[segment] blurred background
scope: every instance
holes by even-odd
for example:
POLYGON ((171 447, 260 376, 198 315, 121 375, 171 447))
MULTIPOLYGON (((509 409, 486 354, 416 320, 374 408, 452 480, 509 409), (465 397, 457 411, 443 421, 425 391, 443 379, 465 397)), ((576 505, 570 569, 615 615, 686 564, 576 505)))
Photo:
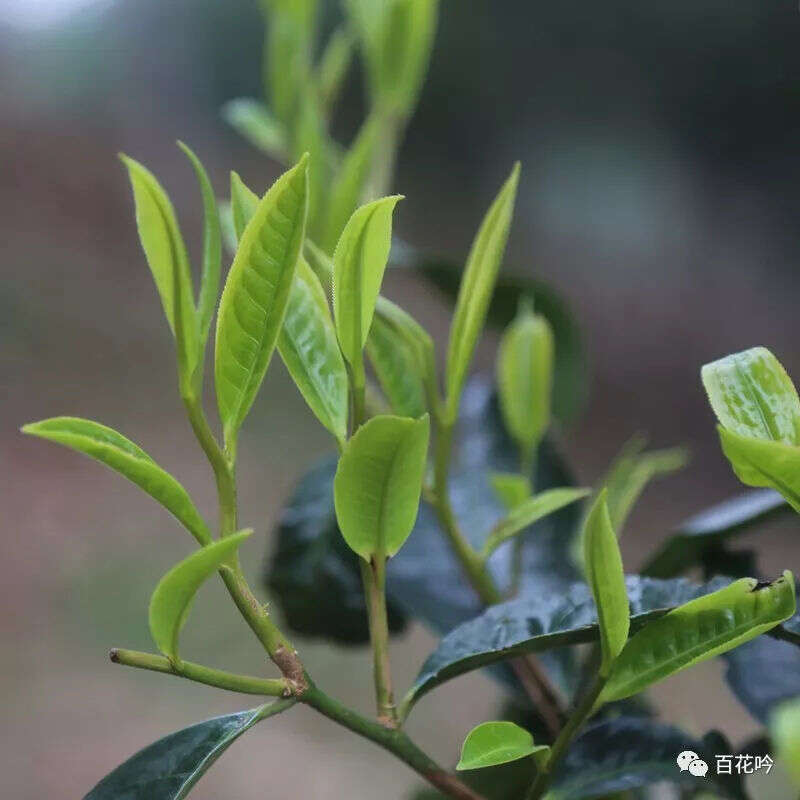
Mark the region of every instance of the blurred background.
MULTIPOLYGON (((136 234, 128 181, 115 155, 122 150, 150 166, 172 194, 191 251, 198 254, 202 212, 191 172, 173 142, 185 139, 204 160, 219 194, 227 194, 228 171, 235 168, 253 187, 266 187, 280 169, 225 126, 218 108, 233 96, 259 96, 262 28, 256 0, 0 0, 0 239, 3 253, 0 292, 2 579, 0 583, 0 704, 4 711, 0 768, 2 796, 22 800, 80 797, 104 774, 142 746, 170 731, 210 716, 247 707, 248 699, 109 664, 105 651, 116 645, 151 650, 145 614, 149 595, 160 575, 194 545, 169 516, 132 486, 85 458, 18 434, 21 423, 58 414, 87 416, 113 426, 141 445, 185 484, 205 512, 214 515, 212 478, 181 411, 170 338, 136 234)), ((463 260, 478 222, 513 160, 523 160, 523 178, 507 259, 516 271, 548 280, 566 296, 582 328, 592 372, 590 403, 562 440, 582 482, 596 480, 626 438, 643 430, 657 447, 685 442, 694 454, 688 470, 649 489, 631 521, 622 547, 630 572, 683 516, 737 492, 738 485, 721 455, 697 375, 701 363, 757 343, 771 347, 795 378, 800 378, 800 224, 800 17, 795 0, 608 0, 604 3, 443 0, 431 71, 399 160, 396 189, 408 197, 396 214, 398 234, 421 248, 463 260)), ((243 738, 196 789, 193 798, 399 798, 416 780, 403 766, 302 708, 294 710, 243 738)), ((241 441, 241 517, 258 530, 243 553, 255 581, 282 501, 303 471, 331 447, 276 358, 241 441)), ((699 734, 716 725, 740 742, 758 728, 719 680, 723 667, 713 663, 665 682, 656 693, 668 718, 699 734)), ((474 674, 439 689, 410 721, 411 733, 449 764, 466 730, 495 711, 499 692, 487 678, 474 674)), ((197 661, 257 672, 263 661, 218 586, 208 586, 199 599, 183 646, 197 661)), ((348 701, 369 708, 370 662, 366 650, 335 651, 313 642, 298 642, 319 683, 348 701)), ((402 270, 389 275, 386 289, 435 333, 442 354, 449 306, 426 285, 402 270)), ((769 571, 800 565, 797 523, 764 525, 757 540, 769 571)), ((394 646, 398 686, 407 685, 434 639, 417 625, 394 646)), ((362 88, 354 69, 335 124, 344 139, 350 136, 362 107, 362 88)), ((783 797, 781 784, 759 779, 756 797, 783 797)), ((478 363, 490 367, 496 341, 487 335, 478 363)))

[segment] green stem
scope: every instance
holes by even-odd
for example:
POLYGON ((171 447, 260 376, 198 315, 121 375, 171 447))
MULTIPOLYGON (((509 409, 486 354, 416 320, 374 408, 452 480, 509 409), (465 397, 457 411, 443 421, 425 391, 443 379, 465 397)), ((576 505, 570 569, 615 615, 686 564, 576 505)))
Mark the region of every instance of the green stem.
POLYGON ((366 379, 363 358, 360 358, 357 362, 351 365, 350 373, 352 396, 352 432, 354 433, 363 424, 366 419, 366 379))
POLYGON ((539 771, 527 795, 525 800, 537 800, 543 796, 549 785, 555 768, 561 761, 578 730, 592 714, 597 700, 606 682, 606 678, 598 677, 591 689, 582 699, 571 714, 552 746, 548 759, 539 771))
POLYGON ((265 696, 284 697, 291 693, 286 679, 264 679, 232 673, 182 660, 177 667, 168 658, 154 654, 125 649, 111 649, 109 656, 112 662, 138 668, 172 675, 200 683, 235 692, 265 696))
POLYGON ((354 733, 375 743, 401 760, 441 792, 457 800, 484 800, 481 796, 464 784, 456 777, 442 768, 415 745, 411 739, 401 730, 387 728, 353 711, 311 684, 299 700, 330 719, 354 733))
POLYGON ((384 726, 394 728, 399 724, 394 698, 389 655, 389 635, 385 589, 386 561, 384 557, 375 557, 370 564, 359 558, 367 607, 370 636, 373 652, 373 666, 378 720, 384 726))

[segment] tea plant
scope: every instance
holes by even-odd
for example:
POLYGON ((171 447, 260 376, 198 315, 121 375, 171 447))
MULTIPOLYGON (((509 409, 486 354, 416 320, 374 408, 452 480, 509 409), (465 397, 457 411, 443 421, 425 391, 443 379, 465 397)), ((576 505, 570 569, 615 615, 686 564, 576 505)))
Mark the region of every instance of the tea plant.
MULTIPOLYGON (((701 373, 719 428, 723 451, 750 492, 687 520, 648 560, 640 574, 625 576, 618 541, 631 509, 650 480, 684 466, 683 450, 646 451, 644 440, 632 439, 593 490, 576 486, 554 443, 555 419, 569 420, 580 394, 574 327, 552 291, 498 278, 512 224, 520 167, 515 165, 482 220, 465 261, 441 376, 432 338, 409 313, 379 293, 391 251, 393 217, 401 197, 387 194, 399 139, 414 107, 428 59, 436 14, 434 0, 349 0, 347 21, 315 61, 314 1, 269 0, 265 73, 269 108, 255 101, 235 101, 225 115, 252 140, 292 166, 262 195, 232 173, 230 200, 221 213, 201 161, 181 143, 198 179, 205 215, 199 292, 172 204, 158 180, 140 163, 123 156, 134 194, 138 232, 175 344, 179 390, 187 418, 216 478, 219 514, 216 528, 201 515, 187 491, 142 449, 113 429, 89 420, 61 416, 25 426, 23 431, 85 453, 126 477, 164 506, 198 542, 194 552, 166 573, 153 592, 148 620, 157 654, 114 648, 111 661, 274 700, 256 708, 199 723, 150 745, 105 777, 86 798, 182 799, 229 745, 255 725, 302 703, 402 760, 432 786, 417 797, 536 798, 616 797, 667 780, 688 796, 709 790, 720 797, 747 798, 742 776, 677 768, 675 757, 687 749, 711 766, 715 753, 736 751, 720 732, 699 739, 658 720, 644 693, 658 681, 712 657, 725 655, 731 689, 771 729, 776 753, 796 773, 800 735, 800 626, 791 571, 771 581, 760 581, 752 554, 730 548, 735 534, 790 506, 800 512, 800 403, 793 385, 774 356, 761 347, 708 364, 701 373), (236 489, 237 443, 276 349, 316 419, 331 433, 338 454, 303 477, 282 518, 266 580, 286 624, 257 599, 239 562, 238 547, 253 532, 241 525, 236 489), (456 775, 436 763, 405 734, 404 724, 418 702, 440 684, 487 665, 508 690, 507 720, 483 722, 466 736, 456 775), (274 668, 272 678, 237 674, 185 660, 180 635, 198 588, 216 572, 274 668), (290 640, 290 631, 340 644, 371 643, 375 712, 371 719, 342 704, 316 684, 311 666, 290 640), (347 152, 329 137, 326 125, 355 42, 364 61, 370 112, 347 152), (413 616, 443 635, 406 693, 395 694, 388 641, 413 616), (506 321, 498 352, 495 389, 486 378, 469 379, 475 348, 488 320, 506 321), (216 309, 213 374, 221 433, 215 433, 202 404, 206 353, 216 309), (223 238, 236 253, 219 296, 223 238), (699 565, 704 582, 677 576, 699 565)), ((440 286, 451 287, 453 272, 404 246, 405 257, 440 286)))

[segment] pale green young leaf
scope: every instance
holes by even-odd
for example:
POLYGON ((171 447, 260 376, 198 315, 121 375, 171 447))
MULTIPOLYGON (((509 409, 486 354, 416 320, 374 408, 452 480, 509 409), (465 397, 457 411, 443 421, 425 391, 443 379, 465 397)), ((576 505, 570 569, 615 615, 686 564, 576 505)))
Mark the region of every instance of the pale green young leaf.
POLYGON ((726 429, 740 436, 776 441, 792 445, 800 445, 800 403, 796 389, 781 364, 770 351, 763 347, 757 347, 730 355, 704 366, 701 375, 710 403, 721 425, 726 429))
POLYGON ((187 617, 192 600, 200 587, 221 565, 233 555, 244 540, 251 535, 252 530, 245 530, 209 544, 196 551, 174 567, 160 580, 151 597, 149 609, 149 624, 152 637, 158 649, 174 663, 179 664, 178 647, 179 634, 187 617))
POLYGON ((230 180, 231 202, 231 209, 233 221, 233 225, 238 247, 238 241, 242 236, 248 223, 255 213, 260 199, 258 195, 249 188, 235 171, 231 171, 230 180))
POLYGON ((586 520, 584 532, 584 555, 586 576, 597 607, 602 656, 600 674, 606 677, 626 643, 630 626, 630 609, 625 584, 625 579, 618 541, 610 519, 607 503, 607 491, 603 490, 595 502, 586 520))
POLYGON ((460 397, 478 339, 482 330, 509 234, 519 176, 519 164, 517 164, 489 209, 472 244, 461 283, 449 337, 446 369, 447 409, 449 420, 455 420, 460 402, 460 397))
POLYGON ((598 704, 626 698, 679 671, 728 651, 771 629, 794 614, 796 610, 794 580, 791 572, 785 571, 782 577, 769 584, 763 584, 752 578, 741 579, 720 590, 691 601, 648 623, 628 641, 612 668, 609 678, 599 698, 598 704))
POLYGON ((193 372, 199 348, 199 335, 190 267, 186 249, 171 202, 155 176, 141 164, 122 154, 121 159, 127 168, 134 194, 137 226, 141 243, 163 305, 164 311, 171 330, 175 334, 181 368, 186 375, 193 372), (176 319, 176 314, 182 317, 179 325, 176 319))
POLYGON ((364 187, 369 176, 373 154, 380 129, 378 121, 374 116, 370 116, 363 124, 356 138, 338 168, 332 181, 328 197, 326 214, 322 224, 322 231, 319 243, 326 252, 333 252, 344 227, 362 198, 364 187))
POLYGON ((200 340, 199 349, 203 351, 207 341, 211 323, 218 297, 220 280, 222 247, 220 217, 213 188, 207 173, 199 158, 187 145, 179 141, 178 144, 189 159, 195 172, 201 192, 204 212, 204 225, 201 281, 197 305, 197 316, 200 340))
POLYGON ((528 731, 510 721, 490 721, 476 726, 467 736, 462 747, 461 757, 456 767, 459 771, 496 766, 548 751, 547 745, 535 745, 533 737, 528 731))
POLYGON ((341 532, 348 546, 365 560, 393 556, 407 539, 416 520, 426 460, 429 432, 429 420, 427 415, 417 420, 387 415, 374 417, 360 427, 347 444, 339 461, 334 482, 335 511, 341 532))
POLYGON ((278 341, 278 349, 283 361, 306 402, 319 420, 343 447, 347 434, 348 408, 348 378, 326 297, 318 278, 301 256, 292 287, 283 326, 278 341))
MULTIPOLYGON (((283 325, 277 343, 279 353, 295 383, 309 406, 320 421, 336 438, 342 446, 346 438, 348 413, 348 380, 326 296, 318 278, 301 254, 292 286, 283 325)), ((232 204, 237 235, 241 234, 252 216, 258 203, 258 197, 244 184, 236 173, 232 173, 232 204)))
POLYGON ((509 514, 496 525, 489 535, 483 548, 482 555, 485 559, 504 542, 522 532, 535 522, 556 511, 587 496, 592 490, 584 488, 565 487, 550 489, 542 492, 521 502, 510 510, 509 514))
POLYGON ((344 26, 339 26, 331 35, 321 57, 317 72, 317 84, 320 104, 324 114, 328 117, 338 97, 352 60, 354 45, 353 37, 349 29, 344 26))
POLYGON ((84 454, 106 465, 136 484, 173 514, 201 544, 208 544, 212 539, 208 527, 183 486, 154 462, 148 454, 128 439, 110 428, 92 421, 73 417, 57 417, 26 425, 21 429, 25 433, 52 441, 84 454))
POLYGON ((717 427, 723 451, 731 464, 738 478, 748 486, 773 488, 779 492, 794 509, 800 513, 800 447, 779 442, 741 436, 723 427, 717 427))
POLYGON ((282 163, 288 159, 289 145, 287 132, 282 123, 271 114, 267 107, 258 101, 247 98, 240 98, 228 102, 223 106, 222 113, 225 120, 241 135, 253 145, 271 157, 282 163))
POLYGON ((788 771, 796 785, 800 788, 800 698, 781 704, 773 713, 770 720, 770 737, 775 749, 775 754, 788 771))
POLYGON ((303 157, 297 165, 279 178, 261 200, 252 218, 244 230, 222 294, 217 323, 215 366, 217 398, 225 433, 225 440, 234 450, 236 434, 255 398, 272 355, 282 324, 304 236, 307 205, 307 157, 303 157))
POLYGON ((532 491, 531 481, 527 476, 515 473, 491 472, 488 477, 495 493, 508 512, 531 497, 532 491))
POLYGON ((371 324, 390 249, 392 224, 392 213, 401 196, 390 196, 372 202, 357 209, 345 226, 334 253, 333 294, 334 318, 341 348, 345 359, 352 365, 360 362, 371 324))
POLYGON ((535 314, 530 306, 522 303, 517 316, 502 336, 498 353, 497 368, 497 379, 500 405, 507 429, 525 455, 530 457, 550 424, 554 357, 554 338, 549 324, 543 316, 535 314))
POLYGON ((325 291, 327 296, 332 297, 332 291, 334 267, 332 258, 319 247, 307 236, 304 245, 303 253, 312 270, 314 271, 325 291))

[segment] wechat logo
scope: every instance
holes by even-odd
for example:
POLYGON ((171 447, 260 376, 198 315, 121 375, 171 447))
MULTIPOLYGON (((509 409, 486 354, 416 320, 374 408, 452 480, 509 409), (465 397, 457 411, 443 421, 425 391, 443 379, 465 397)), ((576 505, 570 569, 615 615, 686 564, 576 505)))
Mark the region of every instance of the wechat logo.
POLYGON ((708 771, 708 766, 706 762, 699 758, 698 754, 692 751, 687 750, 680 753, 676 760, 679 768, 681 772, 688 771, 693 775, 699 777, 704 777, 708 771))

